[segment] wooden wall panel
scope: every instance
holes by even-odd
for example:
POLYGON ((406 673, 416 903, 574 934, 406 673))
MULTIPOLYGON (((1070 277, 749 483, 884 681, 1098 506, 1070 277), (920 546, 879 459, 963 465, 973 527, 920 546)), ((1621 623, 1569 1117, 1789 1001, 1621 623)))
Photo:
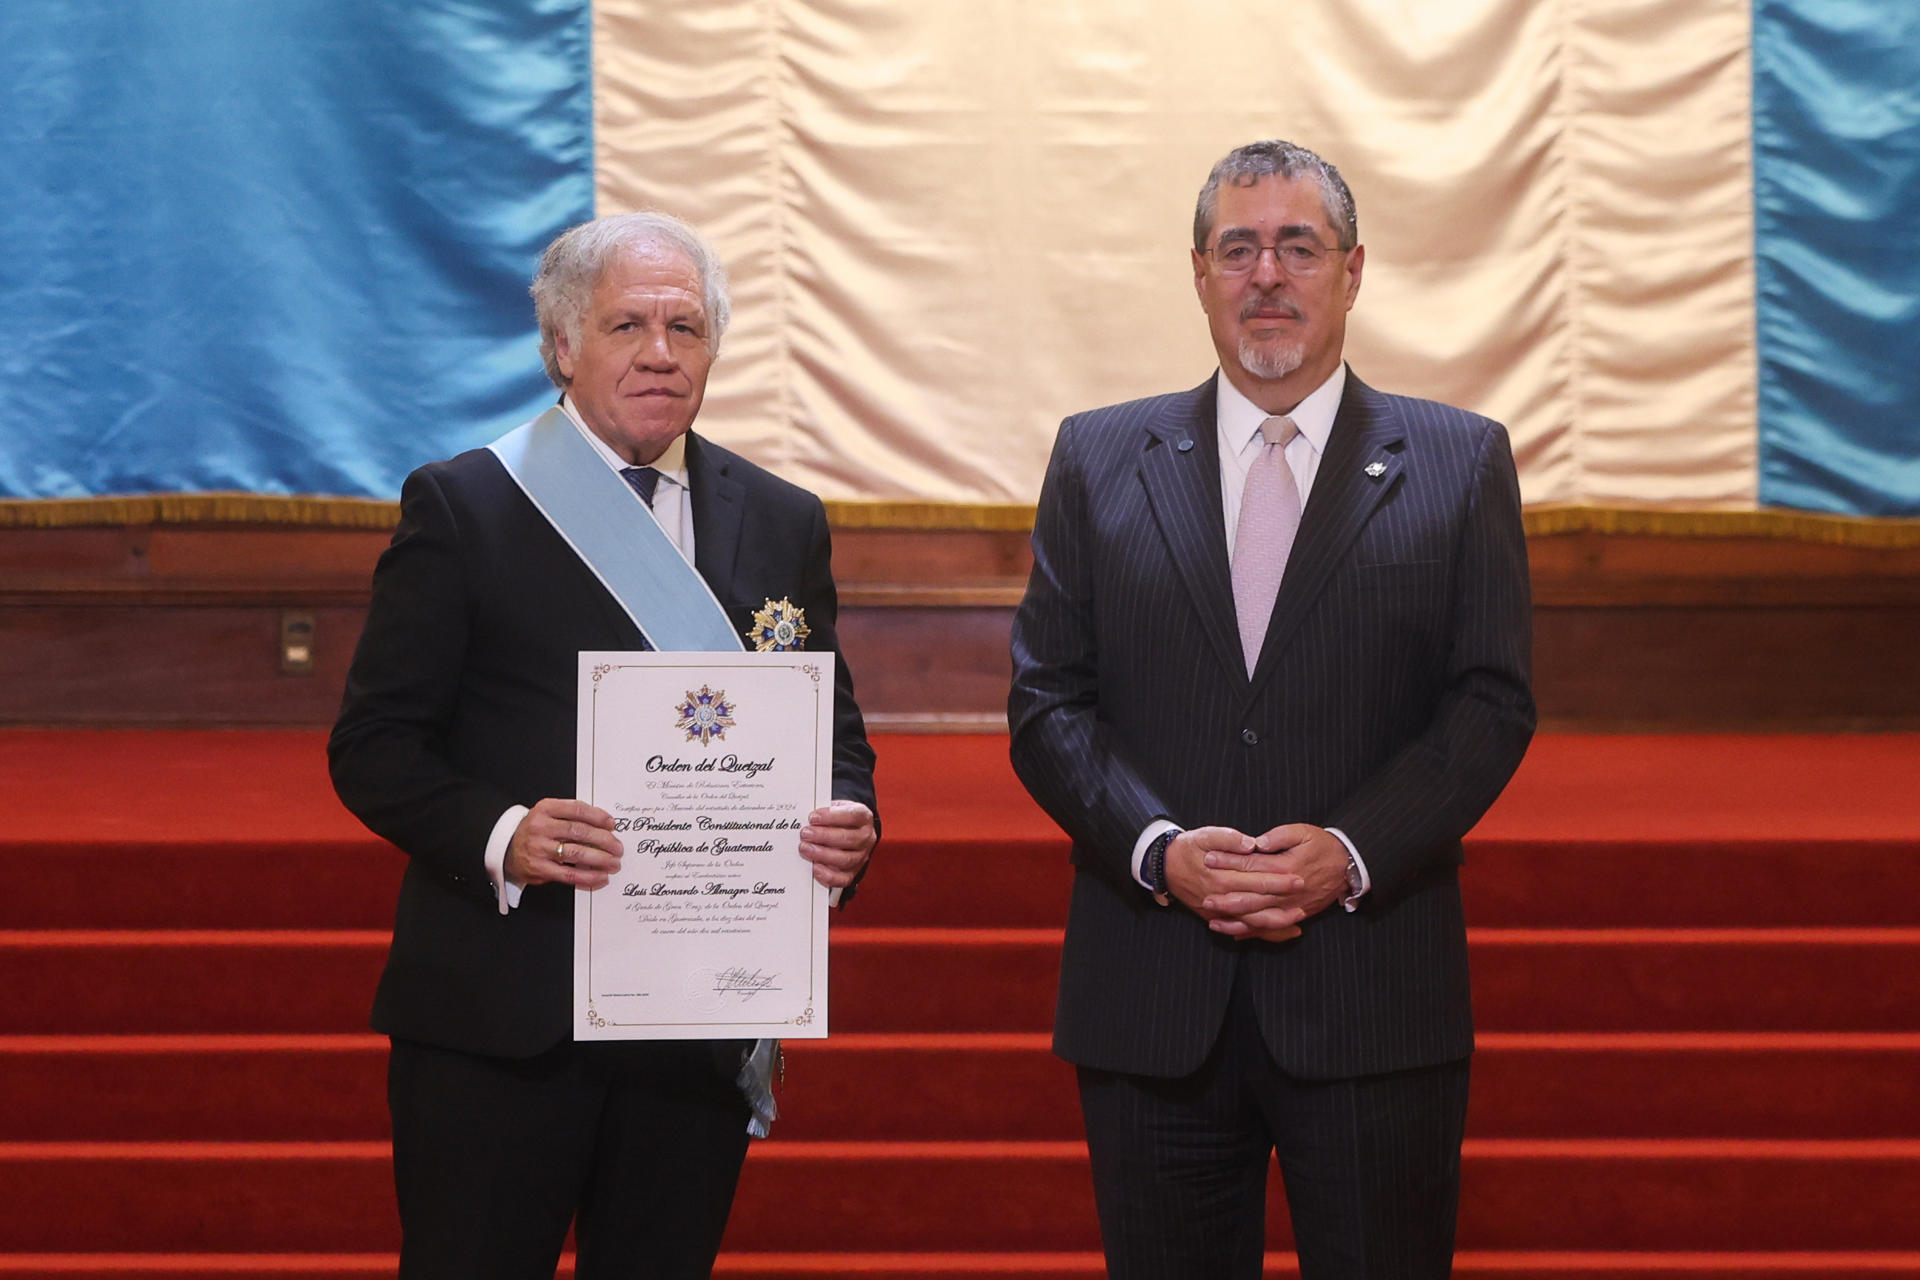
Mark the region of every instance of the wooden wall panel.
POLYGON ((856 692, 873 728, 883 731, 914 730, 1003 731, 1011 665, 1007 648, 1012 605, 891 605, 883 606, 857 605, 842 610, 842 647, 856 679, 856 692))
POLYGON ((313 616, 318 639, 312 675, 283 675, 278 664, 281 609, 270 602, 174 604, 145 599, 76 605, 0 606, 0 724, 99 726, 273 726, 329 724, 337 713, 352 644, 364 620, 364 606, 317 606, 290 600, 289 606, 313 616))
POLYGON ((1920 728, 1920 606, 1701 606, 1673 605, 1536 606, 1535 683, 1544 727, 1580 730, 1875 730, 1920 728))
MULTIPOLYGON (((1560 729, 1697 729, 1920 728, 1920 553, 1753 538, 1669 538, 1581 533, 1537 538, 1530 543, 1536 599, 1536 688, 1545 724, 1560 729)), ((331 721, 364 611, 372 565, 387 537, 379 532, 251 526, 139 526, 0 530, 0 724, 141 725, 323 725, 331 721), (282 675, 278 643, 283 612, 310 612, 316 625, 312 675, 282 675)), ((846 528, 834 533, 845 647, 876 729, 1004 728, 1008 627, 1030 563, 1023 532, 846 528)))

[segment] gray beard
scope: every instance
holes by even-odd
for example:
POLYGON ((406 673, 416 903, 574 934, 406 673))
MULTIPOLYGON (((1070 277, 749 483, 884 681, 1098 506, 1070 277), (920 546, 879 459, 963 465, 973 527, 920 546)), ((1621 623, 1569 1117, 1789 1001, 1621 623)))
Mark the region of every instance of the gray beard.
POLYGON ((1263 344, 1249 338, 1241 338, 1237 352, 1240 363, 1247 373, 1262 380, 1275 380, 1288 376, 1300 368, 1304 361, 1304 343, 1298 342, 1277 345, 1263 344))

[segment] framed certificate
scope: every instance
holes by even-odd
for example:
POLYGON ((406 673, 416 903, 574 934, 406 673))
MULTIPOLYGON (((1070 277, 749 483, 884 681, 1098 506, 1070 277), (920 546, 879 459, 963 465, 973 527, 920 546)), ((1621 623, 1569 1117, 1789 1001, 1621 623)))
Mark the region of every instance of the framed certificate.
POLYGON ((834 654, 794 652, 580 653, 577 796, 613 814, 625 852, 621 871, 603 889, 576 891, 573 1018, 575 1039, 824 1038, 828 1030, 828 894, 797 849, 807 813, 830 800, 834 654))

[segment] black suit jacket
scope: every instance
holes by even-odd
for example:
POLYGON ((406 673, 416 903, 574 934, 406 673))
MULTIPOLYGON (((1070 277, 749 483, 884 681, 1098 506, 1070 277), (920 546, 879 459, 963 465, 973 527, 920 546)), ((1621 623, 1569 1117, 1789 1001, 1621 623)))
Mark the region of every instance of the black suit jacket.
POLYGON ((1267 1044, 1281 1068, 1303 1078, 1341 1078, 1462 1058, 1472 1047, 1465 935, 1457 877, 1462 838, 1517 768, 1535 723, 1529 687, 1530 599, 1516 476, 1506 436, 1499 424, 1432 402, 1380 394, 1351 376, 1307 503, 1253 677, 1248 679, 1237 633, 1220 499, 1215 384, 1069 417, 1060 430, 1035 518, 1033 574, 1013 628, 1012 759, 1029 791, 1072 837, 1076 874, 1063 957, 1054 1047, 1067 1060, 1098 1068, 1172 1077, 1196 1070, 1214 1042, 1237 971, 1244 967, 1267 1044), (1254 834, 1290 821, 1342 828, 1365 859, 1374 887, 1355 914, 1332 906, 1290 943, 1239 943, 1214 934, 1184 908, 1160 908, 1130 875, 1131 850, 1142 829, 1161 816, 1187 827, 1221 823, 1254 834))
MULTIPOLYGON (((354 658, 328 753, 336 791, 350 810, 409 855, 396 912, 393 944, 374 1004, 373 1026, 384 1033, 463 1051, 510 1057, 531 1057, 570 1036, 573 905, 567 886, 532 886, 512 913, 500 915, 484 867, 484 849, 494 825, 509 806, 574 795, 577 653, 585 649, 636 650, 646 646, 629 617, 528 500, 492 453, 478 449, 415 471, 404 484, 400 524, 375 573, 371 609, 354 658)), ((809 649, 838 652, 828 526, 817 497, 690 433, 686 450, 698 569, 741 633, 764 601, 786 597, 806 611, 809 649)), ((844 657, 836 662, 834 795, 873 805, 872 759, 844 657)))

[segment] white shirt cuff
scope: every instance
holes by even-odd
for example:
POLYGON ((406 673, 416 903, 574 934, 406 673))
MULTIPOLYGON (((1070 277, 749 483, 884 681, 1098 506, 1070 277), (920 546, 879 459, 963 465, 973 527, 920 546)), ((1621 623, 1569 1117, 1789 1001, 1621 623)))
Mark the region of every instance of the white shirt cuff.
POLYGON ((1365 863, 1352 842, 1344 832, 1337 828, 1326 829, 1339 840, 1348 852, 1359 875, 1360 883, 1358 889, 1352 891, 1341 899, 1342 907, 1349 912, 1356 911, 1360 900, 1370 891, 1371 885, 1369 873, 1365 863))
POLYGON ((494 890, 500 914, 505 915, 520 904, 522 886, 506 880, 504 865, 507 852, 514 831, 530 811, 526 806, 514 805, 504 812, 495 824, 484 853, 485 866, 494 890))
POLYGON ((1133 848, 1131 859, 1131 868, 1133 877, 1142 887, 1152 891, 1153 886, 1143 878, 1144 860, 1148 849, 1153 841, 1166 832, 1180 830, 1177 824, 1161 818, 1149 825, 1138 838, 1133 848))

